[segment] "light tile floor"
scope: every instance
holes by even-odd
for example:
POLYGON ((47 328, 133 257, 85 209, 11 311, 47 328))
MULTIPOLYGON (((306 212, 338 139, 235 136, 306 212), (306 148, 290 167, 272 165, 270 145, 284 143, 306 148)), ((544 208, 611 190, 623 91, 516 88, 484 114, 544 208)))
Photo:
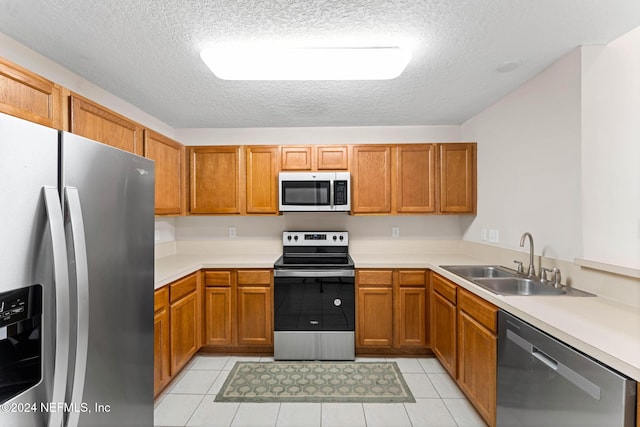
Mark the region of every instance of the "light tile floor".
POLYGON ((230 403, 214 402, 215 396, 220 389, 236 361, 273 361, 268 357, 244 357, 197 355, 157 399, 155 403, 154 425, 165 427, 183 426, 232 427, 383 427, 403 426, 420 427, 468 427, 485 426, 485 424, 457 386, 435 358, 357 358, 356 361, 392 361, 397 363, 416 400, 416 403, 389 403, 383 404, 361 403, 230 403))

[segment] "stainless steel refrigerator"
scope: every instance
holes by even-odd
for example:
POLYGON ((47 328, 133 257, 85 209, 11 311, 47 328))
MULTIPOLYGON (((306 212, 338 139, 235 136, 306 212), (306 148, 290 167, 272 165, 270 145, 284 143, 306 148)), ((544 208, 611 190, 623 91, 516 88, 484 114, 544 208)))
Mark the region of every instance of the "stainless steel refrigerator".
POLYGON ((154 166, 152 161, 75 135, 34 124, 0 113, 0 426, 153 426, 153 366, 154 166))

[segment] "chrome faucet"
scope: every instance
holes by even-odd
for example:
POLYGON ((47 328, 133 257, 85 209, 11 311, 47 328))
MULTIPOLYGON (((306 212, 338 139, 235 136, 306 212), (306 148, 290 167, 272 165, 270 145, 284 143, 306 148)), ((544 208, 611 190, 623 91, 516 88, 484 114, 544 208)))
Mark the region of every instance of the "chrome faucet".
POLYGON ((525 232, 522 236, 520 242, 520 247, 524 247, 525 238, 527 237, 529 238, 530 248, 529 260, 528 275, 529 277, 533 277, 537 274, 535 273, 534 260, 534 243, 532 235, 528 232, 525 232))

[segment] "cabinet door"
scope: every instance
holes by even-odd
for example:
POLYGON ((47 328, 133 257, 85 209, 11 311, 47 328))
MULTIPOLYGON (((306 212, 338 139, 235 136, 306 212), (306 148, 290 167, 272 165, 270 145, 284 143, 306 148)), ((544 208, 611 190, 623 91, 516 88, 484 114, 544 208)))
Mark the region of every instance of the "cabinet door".
POLYGON ((437 292, 432 292, 431 299, 431 343, 433 351, 443 366, 454 379, 457 376, 456 369, 456 306, 437 292))
POLYGON ((440 199, 440 211, 444 213, 475 213, 476 209, 476 144, 472 143, 463 144, 461 143, 454 143, 450 144, 439 144, 439 175, 440 187, 439 191, 440 199))
POLYGON ((458 316, 458 384, 485 421, 491 426, 495 426, 496 422, 497 358, 497 340, 496 335, 489 331, 464 311, 459 311, 458 316))
POLYGON ((206 312, 205 316, 205 345, 219 345, 228 346, 233 344, 233 340, 232 293, 231 287, 207 287, 205 290, 205 308, 206 312))
POLYGON ((273 339, 272 312, 273 300, 271 287, 245 286, 238 286, 237 312, 238 333, 238 345, 265 346, 269 346, 273 345, 273 339))
POLYGON ((430 213, 436 211, 435 163, 436 151, 435 145, 414 145, 409 144, 397 146, 396 212, 400 213, 430 213))
POLYGON ((48 80, 0 57, 0 112, 15 116, 33 122, 58 129, 62 129, 62 95, 61 87, 48 80))
POLYGON ((70 126, 70 131, 75 134, 139 155, 143 155, 143 128, 138 124, 118 114, 73 93, 70 97, 70 109, 71 113, 70 126))
POLYGON ((392 347, 393 343, 393 299, 391 287, 359 287, 357 291, 357 313, 356 336, 358 347, 392 347))
POLYGON ((247 164, 246 167, 246 214, 277 214, 278 210, 278 183, 279 147, 273 146, 253 146, 246 149, 247 164))
POLYGON ((168 287, 164 287, 154 292, 154 396, 156 396, 164 389, 171 379, 170 352, 169 292, 168 287))
POLYGON ((190 213, 219 214, 239 214, 241 199, 240 188, 241 160, 241 148, 237 146, 222 146, 218 147, 191 147, 190 152, 190 213))
POLYGON ((193 291, 176 302, 171 304, 170 314, 171 332, 171 368, 172 375, 176 375, 198 350, 198 303, 197 292, 193 291))
POLYGON ((155 313, 154 318, 154 397, 158 395, 166 386, 170 381, 171 377, 170 362, 170 335, 169 312, 166 307, 160 311, 155 313))
POLYGON ((343 145, 328 145, 326 146, 316 146, 316 152, 317 170, 348 170, 348 147, 343 145))
POLYGON ((375 146, 354 146, 351 163, 352 177, 352 214, 364 214, 369 213, 382 214, 391 212, 391 147, 382 145, 375 146))
POLYGON ((183 214, 184 190, 184 146, 179 143, 153 131, 146 129, 144 131, 144 156, 155 161, 155 215, 162 215, 171 214, 176 215, 183 214))
POLYGON ((311 146, 281 146, 281 170, 302 171, 310 171, 312 168, 312 151, 311 146))
POLYGON ((426 347, 427 343, 427 295, 426 288, 422 287, 406 287, 400 286, 398 291, 396 321, 396 347, 426 347))

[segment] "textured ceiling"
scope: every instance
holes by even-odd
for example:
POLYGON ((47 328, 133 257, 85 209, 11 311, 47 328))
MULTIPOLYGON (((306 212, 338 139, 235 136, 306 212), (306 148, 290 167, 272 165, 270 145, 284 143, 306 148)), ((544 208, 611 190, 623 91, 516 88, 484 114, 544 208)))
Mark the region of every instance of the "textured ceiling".
POLYGON ((279 0, 275 1, 115 0, 0 0, 0 31, 174 127, 240 127, 441 125, 462 123, 579 45, 605 44, 640 25, 640 0, 279 0), (413 59, 401 77, 390 81, 309 82, 238 82, 218 80, 199 58, 200 49, 213 43, 256 40, 278 41, 291 39, 320 45, 357 44, 368 38, 378 43, 408 41, 413 47, 413 59), (510 60, 522 63, 512 72, 500 72, 496 69, 510 60))

